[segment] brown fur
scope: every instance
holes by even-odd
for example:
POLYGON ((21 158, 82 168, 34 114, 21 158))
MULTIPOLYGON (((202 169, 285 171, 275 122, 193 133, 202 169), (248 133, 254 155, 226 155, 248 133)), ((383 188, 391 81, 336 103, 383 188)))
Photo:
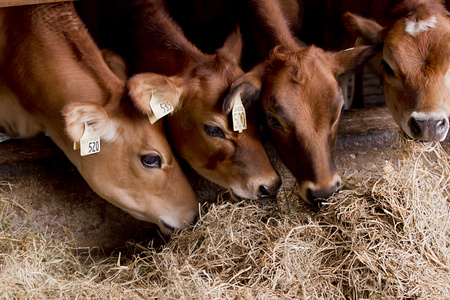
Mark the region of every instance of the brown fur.
POLYGON ((324 51, 316 47, 301 47, 289 30, 288 23, 283 16, 278 2, 269 0, 249 0, 258 15, 259 29, 253 33, 272 41, 272 50, 270 55, 236 81, 229 97, 235 97, 238 93, 248 101, 254 101, 259 99, 248 99, 247 96, 259 98, 268 124, 267 128, 270 136, 286 165, 296 178, 303 198, 308 201, 327 197, 335 191, 339 184, 339 178, 334 162, 333 154, 336 138, 338 121, 343 101, 342 94, 336 79, 338 75, 354 68, 374 52, 368 47, 334 53, 324 51))
POLYGON ((350 32, 366 37, 371 36, 378 36, 377 40, 369 38, 367 40, 382 46, 381 57, 384 66, 383 77, 386 102, 397 124, 412 138, 429 141, 441 140, 445 138, 448 128, 448 117, 450 113, 450 88, 447 83, 449 79, 448 71, 450 67, 450 20, 449 13, 440 2, 429 0, 406 0, 394 9, 392 20, 384 28, 373 26, 364 26, 369 22, 365 19, 351 14, 346 15, 347 22, 350 32), (414 35, 406 32, 406 22, 422 22, 431 20, 432 16, 436 18, 435 27, 419 32, 414 35))
POLYGON ((0 9, 0 75, 1 81, 0 106, 20 108, 21 114, 7 115, 4 110, 0 110, 0 121, 8 123, 31 122, 35 124, 32 131, 19 130, 16 135, 29 136, 42 131, 48 134, 74 164, 94 191, 106 200, 130 213, 137 218, 158 224, 165 234, 193 221, 197 213, 198 203, 192 189, 173 155, 162 128, 158 125, 150 125, 147 116, 138 112, 126 94, 125 84, 110 71, 95 44, 77 15, 71 3, 65 3, 0 9), (79 140, 84 131, 84 123, 89 123, 101 141, 101 152, 81 158, 79 150, 73 150, 73 142, 79 140), (141 155, 159 154, 162 161, 161 168, 146 169, 141 163, 141 155))
MULTIPOLYGON (((239 24, 243 31, 248 56, 244 58, 244 66, 255 66, 252 70, 235 81, 223 108, 228 109, 238 94, 249 104, 260 99, 266 117, 276 117, 283 127, 282 131, 269 127, 269 133, 284 161, 296 178, 299 184, 305 186, 309 185, 319 197, 326 197, 335 190, 339 181, 333 159, 333 151, 336 138, 337 120, 339 116, 342 100, 341 92, 336 80, 336 76, 356 67, 372 54, 372 49, 360 48, 353 51, 336 53, 324 52, 316 47, 302 48, 293 34, 292 23, 301 24, 301 17, 295 21, 286 18, 286 9, 296 6, 296 15, 301 16, 302 8, 301 0, 292 6, 292 1, 264 0, 248 0, 235 3, 232 10, 223 10, 225 24, 239 24)), ((183 20, 183 14, 186 18, 182 25, 190 37, 195 37, 199 44, 209 43, 214 34, 207 35, 203 29, 192 25, 199 19, 205 28, 211 27, 210 19, 193 18, 197 13, 185 14, 185 8, 194 7, 191 1, 184 1, 185 5, 181 10, 182 3, 175 0, 167 0, 169 8, 178 20, 183 20)), ((203 6, 202 14, 217 13, 217 10, 208 10, 208 6, 203 6)), ((215 1, 213 5, 222 6, 225 1, 215 1)), ((303 198, 308 199, 306 188, 302 192, 303 198)))
POLYGON ((270 195, 274 195, 280 184, 280 178, 273 168, 261 143, 258 133, 259 125, 253 111, 248 111, 248 129, 240 133, 234 132, 230 121, 229 110, 223 110, 225 96, 231 84, 242 72, 238 65, 240 58, 242 43, 238 28, 229 35, 222 48, 215 54, 204 54, 187 40, 179 26, 166 14, 163 1, 149 0, 147 1, 128 1, 120 2, 124 11, 121 25, 127 28, 124 36, 111 39, 111 43, 104 46, 119 51, 124 37, 131 36, 128 46, 122 53, 126 57, 131 75, 143 72, 150 72, 162 74, 181 91, 180 106, 167 120, 168 135, 172 145, 179 155, 199 173, 214 182, 226 188, 230 188, 237 196, 254 199, 267 195, 261 192, 261 188, 268 190, 270 195), (205 126, 218 126, 222 131, 225 137, 210 137, 205 131, 205 126))

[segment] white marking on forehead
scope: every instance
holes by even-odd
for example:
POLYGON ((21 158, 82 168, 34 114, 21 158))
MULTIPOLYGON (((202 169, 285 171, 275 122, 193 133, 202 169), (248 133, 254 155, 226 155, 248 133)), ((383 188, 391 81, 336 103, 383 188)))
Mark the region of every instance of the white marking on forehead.
POLYGON ((416 22, 417 21, 412 21, 408 19, 405 20, 405 31, 410 34, 410 35, 415 36, 421 32, 424 32, 436 27, 437 20, 438 19, 434 16, 430 18, 430 19, 422 21, 416 22))

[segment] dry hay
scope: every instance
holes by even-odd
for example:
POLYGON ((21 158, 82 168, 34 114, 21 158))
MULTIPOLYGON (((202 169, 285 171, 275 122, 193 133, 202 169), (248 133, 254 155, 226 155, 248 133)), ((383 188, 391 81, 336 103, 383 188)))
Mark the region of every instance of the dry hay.
POLYGON ((449 189, 450 171, 449 156, 438 146, 423 152, 418 145, 406 141, 400 162, 386 163, 382 176, 359 181, 349 179, 346 187, 326 203, 315 213, 308 212, 293 190, 286 189, 280 192, 279 202, 266 204, 248 203, 232 204, 220 199, 216 203, 204 205, 201 218, 196 225, 175 235, 162 247, 129 242, 127 251, 117 252, 110 257, 100 261, 73 254, 70 242, 54 240, 43 233, 33 235, 22 231, 20 224, 8 224, 8 206, 14 205, 8 198, 1 201, 8 204, 2 212, 0 271, 0 299, 26 298, 97 299, 293 299, 311 298, 354 299, 404 299, 408 298, 435 299, 450 298, 450 234, 449 189))

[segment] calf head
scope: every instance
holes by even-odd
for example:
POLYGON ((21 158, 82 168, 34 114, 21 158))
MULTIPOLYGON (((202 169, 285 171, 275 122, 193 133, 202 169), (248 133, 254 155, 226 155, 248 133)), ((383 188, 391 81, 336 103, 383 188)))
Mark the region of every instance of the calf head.
MULTIPOLYGON (((101 151, 95 154, 79 157, 79 150, 74 150, 69 157, 76 157, 78 169, 86 181, 96 193, 106 200, 126 211, 138 219, 156 223, 164 234, 170 234, 176 229, 181 229, 188 223, 192 223, 198 214, 198 202, 193 191, 172 152, 161 124, 150 124, 147 115, 136 109, 127 96, 118 103, 111 103, 105 106, 92 103, 72 103, 65 106, 63 112, 68 135, 72 141, 79 142, 88 125, 94 135, 100 137, 101 143, 101 151)), ((141 83, 136 81, 130 87, 130 95, 139 97, 141 83)))
POLYGON ((438 1, 408 0, 399 5, 394 11, 394 16, 392 22, 384 28, 373 21, 348 13, 344 15, 347 27, 352 34, 363 38, 366 43, 380 46, 381 51, 384 91, 387 105, 395 121, 410 138, 423 141, 441 141, 446 138, 449 126, 450 104, 450 19, 448 11, 438 1))
MULTIPOLYGON (((77 15, 72 3, 45 4, 25 6, 1 10, 2 39, 7 37, 8 43, 2 43, 2 52, 8 59, 1 62, 2 88, 14 95, 5 94, 23 108, 26 117, 32 118, 39 128, 50 136, 77 168, 86 181, 98 195, 139 219, 156 223, 164 233, 170 233, 175 229, 180 229, 187 223, 193 222, 198 212, 198 202, 178 163, 174 158, 161 125, 150 125, 146 115, 139 111, 127 95, 125 85, 107 66, 100 52, 77 15), (91 149, 99 150, 97 142, 100 138, 100 152, 81 157, 80 150, 74 150, 73 142, 78 142, 89 133, 95 142, 91 140, 91 149)), ((120 61, 108 61, 119 71, 125 65, 120 61)), ((135 94, 135 87, 130 86, 130 93, 135 94)), ((23 116, 10 116, 20 120, 23 116)))
MULTIPOLYGON (((239 36, 233 34, 227 39, 223 48, 213 55, 203 55, 200 62, 195 62, 188 71, 181 74, 169 77, 150 73, 139 74, 130 79, 131 82, 137 78, 147 78, 147 90, 159 89, 160 97, 178 97, 180 104, 179 110, 167 119, 168 135, 172 145, 176 151, 195 171, 213 182, 231 190, 233 196, 250 199, 256 199, 275 195, 281 183, 281 179, 272 166, 259 137, 257 117, 251 109, 247 109, 247 129, 240 133, 233 131, 230 112, 235 100, 229 101, 224 100, 231 84, 243 71, 237 66, 242 45, 239 36), (162 81, 165 85, 155 84, 162 81)), ((149 101, 142 98, 144 104, 149 101)))
POLYGON ((344 102, 342 92, 336 79, 338 75, 355 67, 372 53, 372 48, 362 47, 336 53, 329 53, 313 46, 306 48, 291 50, 279 46, 273 50, 270 59, 266 60, 238 79, 228 97, 233 98, 240 94, 245 101, 260 99, 266 121, 268 132, 284 163, 296 178, 300 194, 305 201, 311 203, 319 199, 327 198, 336 191, 340 184, 340 179, 335 166, 333 155, 337 134, 338 121, 344 102))

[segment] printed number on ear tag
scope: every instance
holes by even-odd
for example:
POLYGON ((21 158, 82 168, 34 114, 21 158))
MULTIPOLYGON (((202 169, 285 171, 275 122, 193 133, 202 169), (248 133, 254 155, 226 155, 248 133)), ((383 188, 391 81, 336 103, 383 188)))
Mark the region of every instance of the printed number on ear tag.
POLYGON ((163 101, 153 94, 152 95, 149 104, 152 111, 152 113, 149 113, 148 116, 151 123, 152 124, 156 122, 158 120, 162 118, 170 113, 174 110, 173 106, 169 103, 163 101))
POLYGON ((80 140, 80 152, 81 156, 84 156, 97 153, 100 152, 100 137, 96 135, 92 126, 92 125, 88 124, 88 122, 85 122, 85 130, 83 135, 81 139, 80 140))
POLYGON ((238 95, 233 107, 232 110, 233 129, 234 131, 238 131, 240 134, 243 130, 247 129, 247 125, 246 114, 245 109, 242 103, 240 95, 238 95))

